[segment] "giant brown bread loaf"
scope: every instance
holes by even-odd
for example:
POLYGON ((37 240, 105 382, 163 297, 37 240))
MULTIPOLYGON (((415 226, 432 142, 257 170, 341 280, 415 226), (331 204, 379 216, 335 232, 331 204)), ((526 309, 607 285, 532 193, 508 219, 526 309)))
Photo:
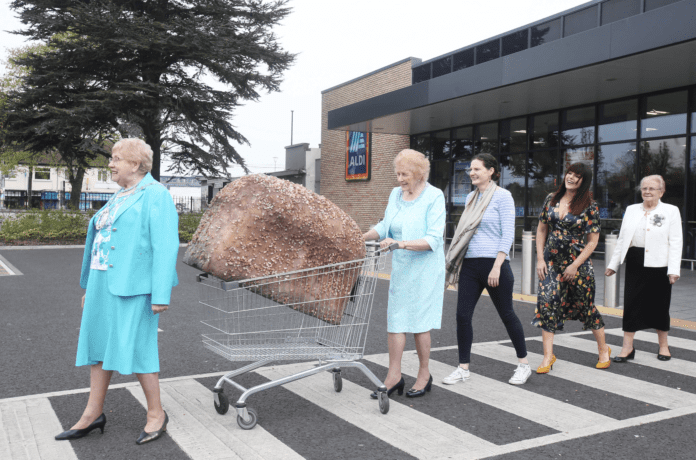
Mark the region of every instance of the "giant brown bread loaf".
MULTIPOLYGON (((361 232, 355 221, 329 200, 308 190, 304 187, 272 176, 260 175, 249 175, 230 183, 216 195, 204 216, 185 253, 184 262, 226 281, 247 280, 365 258, 365 247, 361 232)), ((271 278, 273 289, 265 288, 260 294, 333 324, 339 324, 350 293, 357 280, 360 264, 352 264, 352 269, 347 271, 327 270, 314 270, 296 277, 280 276, 271 278)))

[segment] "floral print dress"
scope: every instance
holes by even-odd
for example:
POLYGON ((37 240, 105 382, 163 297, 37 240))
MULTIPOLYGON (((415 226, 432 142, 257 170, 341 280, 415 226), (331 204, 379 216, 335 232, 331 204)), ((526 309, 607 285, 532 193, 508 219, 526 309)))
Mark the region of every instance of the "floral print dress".
POLYGON ((544 250, 544 259, 547 265, 548 274, 539 284, 537 306, 532 324, 548 332, 562 331, 565 320, 580 320, 583 324, 583 330, 592 329, 602 329, 604 322, 594 303, 595 289, 595 280, 593 266, 589 258, 579 267, 575 279, 569 283, 561 281, 563 272, 578 257, 585 247, 584 238, 586 234, 600 232, 599 209, 594 201, 579 215, 568 213, 561 220, 557 203, 552 209, 551 204, 552 195, 548 195, 539 218, 540 223, 548 224, 549 231, 544 250))

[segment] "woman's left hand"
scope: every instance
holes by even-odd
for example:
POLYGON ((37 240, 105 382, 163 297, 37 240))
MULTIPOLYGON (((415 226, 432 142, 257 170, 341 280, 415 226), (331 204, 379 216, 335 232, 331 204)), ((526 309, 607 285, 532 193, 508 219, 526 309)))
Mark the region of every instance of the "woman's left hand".
POLYGON ((675 284, 676 282, 680 277, 677 275, 668 275, 670 284, 675 284))
POLYGON ((154 314, 158 314, 167 310, 168 309, 168 305, 160 305, 152 304, 152 310, 154 314))
POLYGON ((571 281, 576 277, 577 273, 577 268, 572 264, 565 269, 565 270, 563 274, 562 281, 566 282, 570 282, 571 281))
POLYGON ((388 247, 392 244, 397 243, 398 245, 398 242, 391 238, 386 238, 380 241, 380 248, 383 249, 387 248, 388 247))
POLYGON ((500 267, 497 267, 494 265, 488 276, 488 285, 491 287, 496 287, 499 285, 500 275, 500 267))

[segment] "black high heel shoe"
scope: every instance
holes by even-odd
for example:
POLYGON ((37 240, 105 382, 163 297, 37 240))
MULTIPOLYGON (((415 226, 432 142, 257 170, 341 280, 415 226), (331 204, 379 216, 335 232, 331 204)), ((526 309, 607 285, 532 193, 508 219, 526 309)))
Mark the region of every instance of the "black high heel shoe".
POLYGON ((669 361, 671 358, 671 351, 668 346, 668 349, 670 353, 670 355, 663 355, 658 353, 657 358, 658 360, 663 361, 669 361))
POLYGON ((619 363, 624 363, 628 361, 629 360, 633 360, 635 356, 635 347, 631 352, 630 354, 625 357, 618 356, 618 355, 613 358, 614 362, 619 363))
POLYGON ((154 440, 158 439, 166 430, 167 425, 169 420, 165 410, 165 419, 160 429, 152 433, 148 433, 145 431, 142 432, 136 441, 136 444, 141 445, 154 440))
POLYGON ((432 375, 430 375, 428 382, 424 388, 420 390, 416 390, 412 388, 406 393, 406 397, 412 398, 425 396, 426 392, 430 392, 433 380, 432 375))
POLYGON ((82 429, 67 430, 55 436, 55 440, 69 440, 82 438, 97 428, 100 429, 102 434, 103 434, 106 421, 106 416, 102 413, 98 418, 87 427, 82 429))
MULTIPOLYGON (((398 391, 397 395, 403 395, 405 384, 403 377, 402 377, 398 383, 390 389, 387 390, 387 394, 388 398, 394 391, 398 391)), ((378 395, 376 390, 369 396, 373 399, 378 399, 378 395)))

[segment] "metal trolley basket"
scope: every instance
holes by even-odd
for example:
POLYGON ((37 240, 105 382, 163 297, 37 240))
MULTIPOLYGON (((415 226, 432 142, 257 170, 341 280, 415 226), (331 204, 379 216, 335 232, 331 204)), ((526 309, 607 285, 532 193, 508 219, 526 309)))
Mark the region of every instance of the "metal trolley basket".
POLYGON ((379 271, 384 269, 387 252, 395 247, 382 250, 375 244, 368 244, 367 255, 364 259, 239 281, 226 282, 207 274, 199 274, 200 303, 206 306, 207 318, 201 321, 205 326, 202 340, 205 347, 231 361, 252 362, 221 377, 213 389, 215 410, 223 415, 229 410, 229 400, 223 390, 223 384, 227 383, 243 392, 235 404, 239 427, 252 430, 258 420, 256 410, 246 406, 248 397, 258 392, 326 371, 333 374, 334 391, 342 391, 341 368, 358 368, 377 386, 379 410, 385 415, 389 409, 389 401, 384 384, 359 360, 363 357, 372 306, 379 271), (308 370, 246 389, 232 378, 277 361, 299 361, 318 360, 318 364, 308 370))

